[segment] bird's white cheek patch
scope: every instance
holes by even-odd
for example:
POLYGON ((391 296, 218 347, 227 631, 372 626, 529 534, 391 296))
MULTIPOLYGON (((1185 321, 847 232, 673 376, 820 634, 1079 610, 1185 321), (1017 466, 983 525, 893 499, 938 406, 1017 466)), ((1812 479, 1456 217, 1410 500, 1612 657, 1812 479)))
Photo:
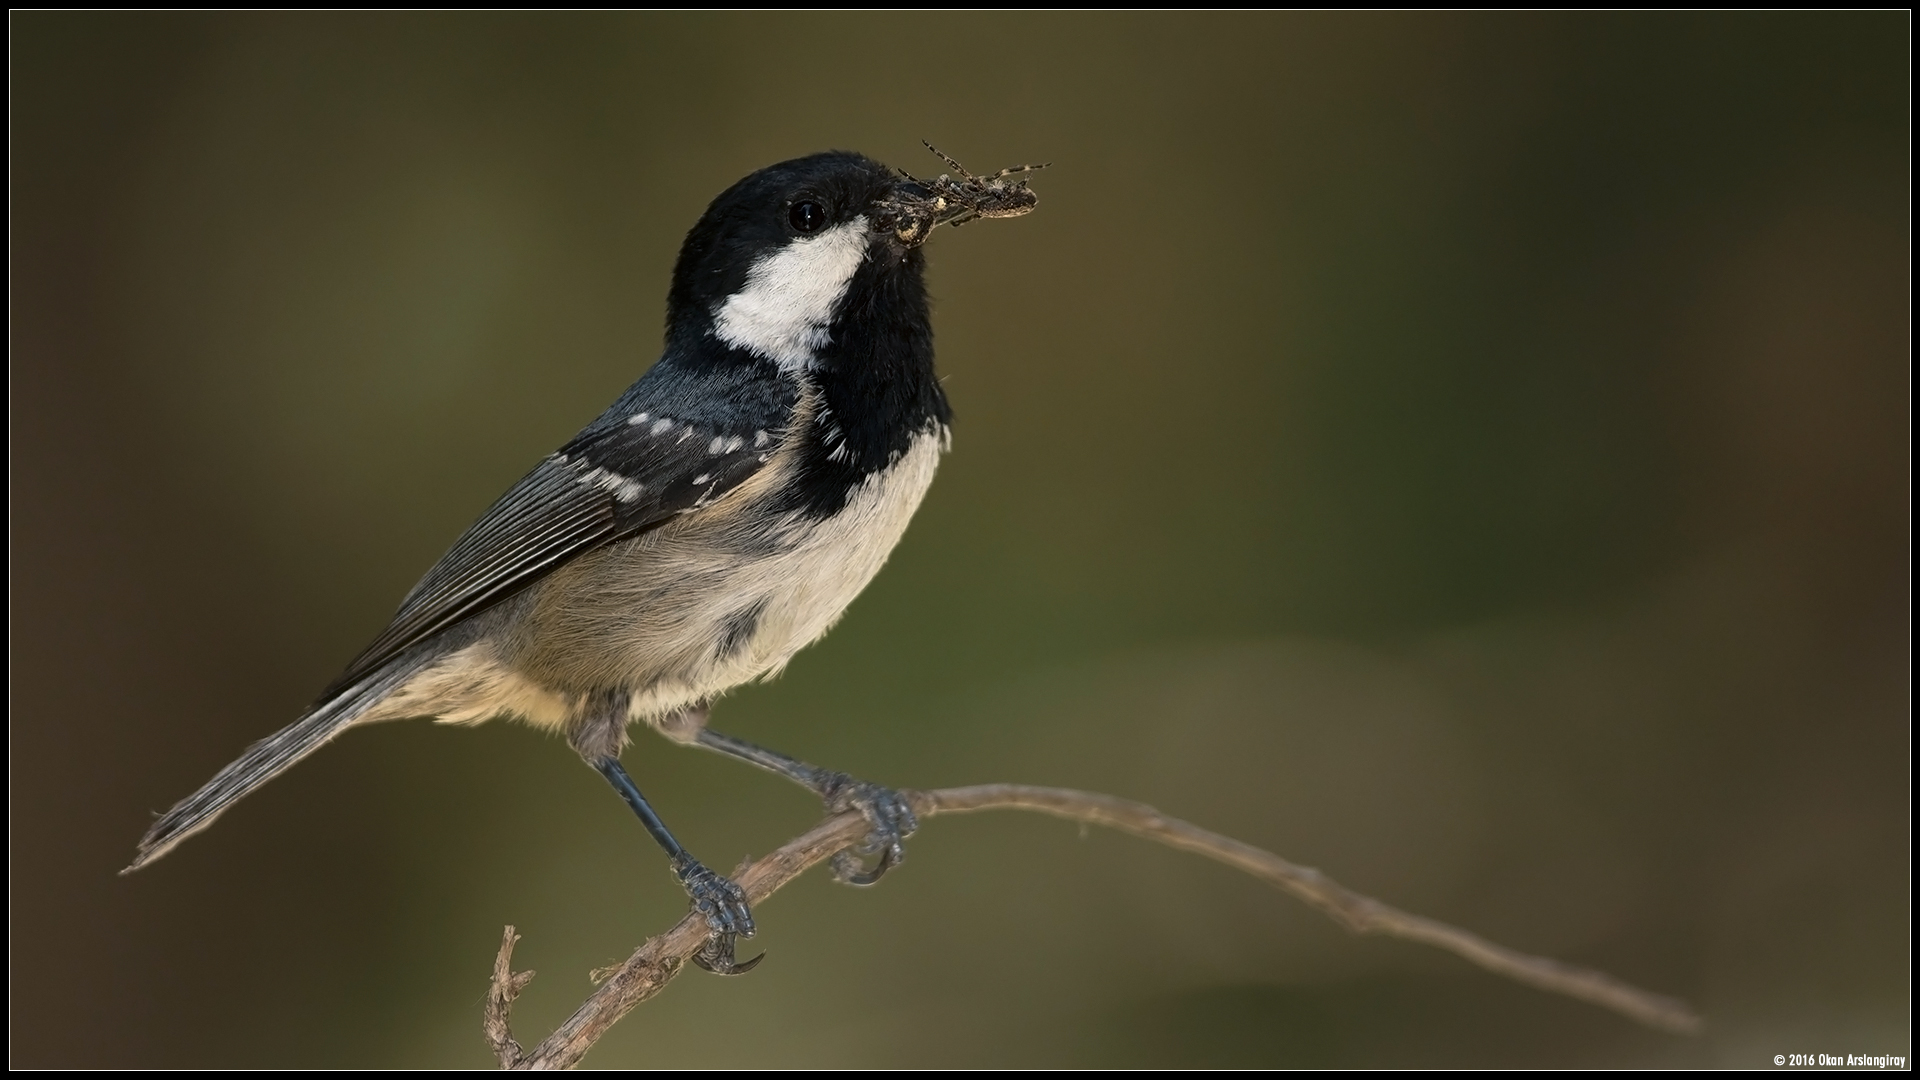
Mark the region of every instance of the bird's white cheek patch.
POLYGON ((722 302, 714 312, 714 333, 720 340, 771 360, 785 370, 800 370, 812 365, 817 350, 829 341, 828 321, 868 250, 869 223, 862 215, 812 236, 792 239, 786 246, 758 260, 749 271, 745 287, 722 302))

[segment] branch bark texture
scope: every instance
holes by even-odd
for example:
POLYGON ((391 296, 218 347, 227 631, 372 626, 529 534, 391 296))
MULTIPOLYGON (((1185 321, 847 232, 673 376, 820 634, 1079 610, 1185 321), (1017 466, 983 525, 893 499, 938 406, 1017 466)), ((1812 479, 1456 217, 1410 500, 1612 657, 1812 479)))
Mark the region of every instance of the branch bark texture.
MULTIPOLYGON (((1222 862, 1270 883, 1316 907, 1353 932, 1404 938, 1444 949, 1499 975, 1606 1008, 1648 1025, 1677 1033, 1694 1033, 1702 1021, 1684 1002, 1642 990, 1604 973, 1522 953, 1444 923, 1402 911, 1341 886, 1317 870, 1166 815, 1146 804, 1078 790, 1011 784, 992 784, 906 793, 919 817, 997 809, 1027 810, 1109 827, 1222 862)), ((510 971, 511 951, 517 936, 509 926, 498 954, 485 1014, 485 1035, 505 1069, 573 1068, 616 1021, 664 988, 701 947, 707 934, 704 920, 690 913, 671 929, 646 941, 554 1032, 528 1053, 510 1036, 510 1004, 534 973, 510 971)), ((761 859, 743 864, 732 876, 756 906, 807 869, 864 839, 868 825, 857 811, 834 816, 761 859)))

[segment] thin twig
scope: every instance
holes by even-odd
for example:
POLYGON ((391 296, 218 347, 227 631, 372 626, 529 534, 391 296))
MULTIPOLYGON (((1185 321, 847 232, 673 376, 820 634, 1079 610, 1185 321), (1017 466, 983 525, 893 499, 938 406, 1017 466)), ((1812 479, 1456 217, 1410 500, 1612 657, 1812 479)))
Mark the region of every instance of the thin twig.
MULTIPOLYGON (((1440 947, 1505 977, 1607 1008, 1653 1027, 1684 1034, 1698 1030, 1701 1020, 1683 1001, 1641 990, 1601 972, 1521 953, 1444 923, 1402 911, 1347 889, 1317 871, 1166 815, 1148 805, 1097 793, 1016 784, 992 784, 923 792, 904 792, 922 819, 941 814, 996 809, 1024 809, 1113 828, 1222 862, 1267 881, 1322 910, 1353 932, 1397 937, 1440 947)), ((488 1040, 506 1069, 573 1068, 614 1023, 636 1006, 658 993, 702 946, 706 936, 705 920, 690 913, 671 929, 643 943, 554 1033, 524 1055, 507 1028, 508 1006, 533 973, 511 974, 509 961, 515 935, 509 926, 496 965, 485 1021, 488 1040)), ((861 841, 869 828, 860 813, 850 811, 829 819, 760 860, 742 865, 733 876, 755 906, 812 866, 861 841)))
POLYGON ((513 1039, 510 1028, 510 1014, 512 1002, 536 974, 530 970, 515 974, 510 970, 513 947, 520 938, 511 924, 504 929, 502 944, 496 957, 492 982, 485 1006, 483 1026, 486 1037, 504 1069, 513 1069, 525 1058, 521 1045, 513 1039))
POLYGON ((1145 804, 1094 793, 1026 785, 994 784, 930 792, 941 812, 999 809, 1025 809, 1106 826, 1214 859, 1265 880, 1319 908, 1355 933, 1387 935, 1440 947, 1496 973, 1536 987, 1607 1008, 1654 1027, 1687 1034, 1697 1030, 1701 1021, 1684 1002, 1638 989, 1604 973, 1518 952, 1444 923, 1402 911, 1345 888, 1317 870, 1166 815, 1145 804))

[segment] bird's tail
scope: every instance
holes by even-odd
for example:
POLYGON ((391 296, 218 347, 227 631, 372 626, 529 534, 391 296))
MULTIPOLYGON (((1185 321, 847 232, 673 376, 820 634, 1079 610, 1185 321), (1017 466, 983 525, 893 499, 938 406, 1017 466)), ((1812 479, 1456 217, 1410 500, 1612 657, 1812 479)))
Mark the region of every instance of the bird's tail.
POLYGON ((158 819, 140 841, 135 859, 120 873, 127 874, 164 855, 184 839, 211 824, 228 807, 314 751, 366 713, 430 658, 425 656, 396 661, 325 700, 299 720, 249 747, 244 754, 158 819))

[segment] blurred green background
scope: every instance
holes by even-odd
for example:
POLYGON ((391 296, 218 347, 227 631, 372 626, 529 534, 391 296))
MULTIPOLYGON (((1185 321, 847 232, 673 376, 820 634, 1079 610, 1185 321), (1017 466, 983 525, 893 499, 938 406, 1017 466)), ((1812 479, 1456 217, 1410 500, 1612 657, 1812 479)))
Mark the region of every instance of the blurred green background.
MULTIPOLYGON (((15 1066, 487 1066, 478 1010, 502 923, 523 929, 519 964, 540 971, 515 1016, 530 1045, 591 990, 586 975, 673 921, 686 904, 641 829, 566 747, 523 727, 402 724, 350 732, 147 872, 117 879, 147 821, 302 707, 379 628, 416 577, 499 491, 593 416, 655 358, 676 245, 711 197, 755 167, 836 146, 928 174, 925 137, 978 170, 1048 159, 1034 216, 941 234, 929 249, 941 367, 957 412, 954 451, 895 559, 836 631, 779 679, 724 701, 715 726, 876 780, 915 787, 1010 779, 1128 795, 1302 861, 1387 901, 1690 999, 1708 1014, 1705 1035, 1680 1039, 1508 983, 1417 945, 1357 939, 1253 880, 1144 843, 1023 814, 932 821, 883 888, 853 892, 811 875, 760 909, 765 966, 739 981, 689 975, 625 1021, 587 1065, 1762 1065, 1778 1052, 1908 1054, 1908 27, 1903 13, 1825 15, 12 15, 13 434, 12 1051, 15 1066)), ((721 868, 803 831, 818 806, 778 779, 641 734, 627 764, 690 847, 721 868)))

